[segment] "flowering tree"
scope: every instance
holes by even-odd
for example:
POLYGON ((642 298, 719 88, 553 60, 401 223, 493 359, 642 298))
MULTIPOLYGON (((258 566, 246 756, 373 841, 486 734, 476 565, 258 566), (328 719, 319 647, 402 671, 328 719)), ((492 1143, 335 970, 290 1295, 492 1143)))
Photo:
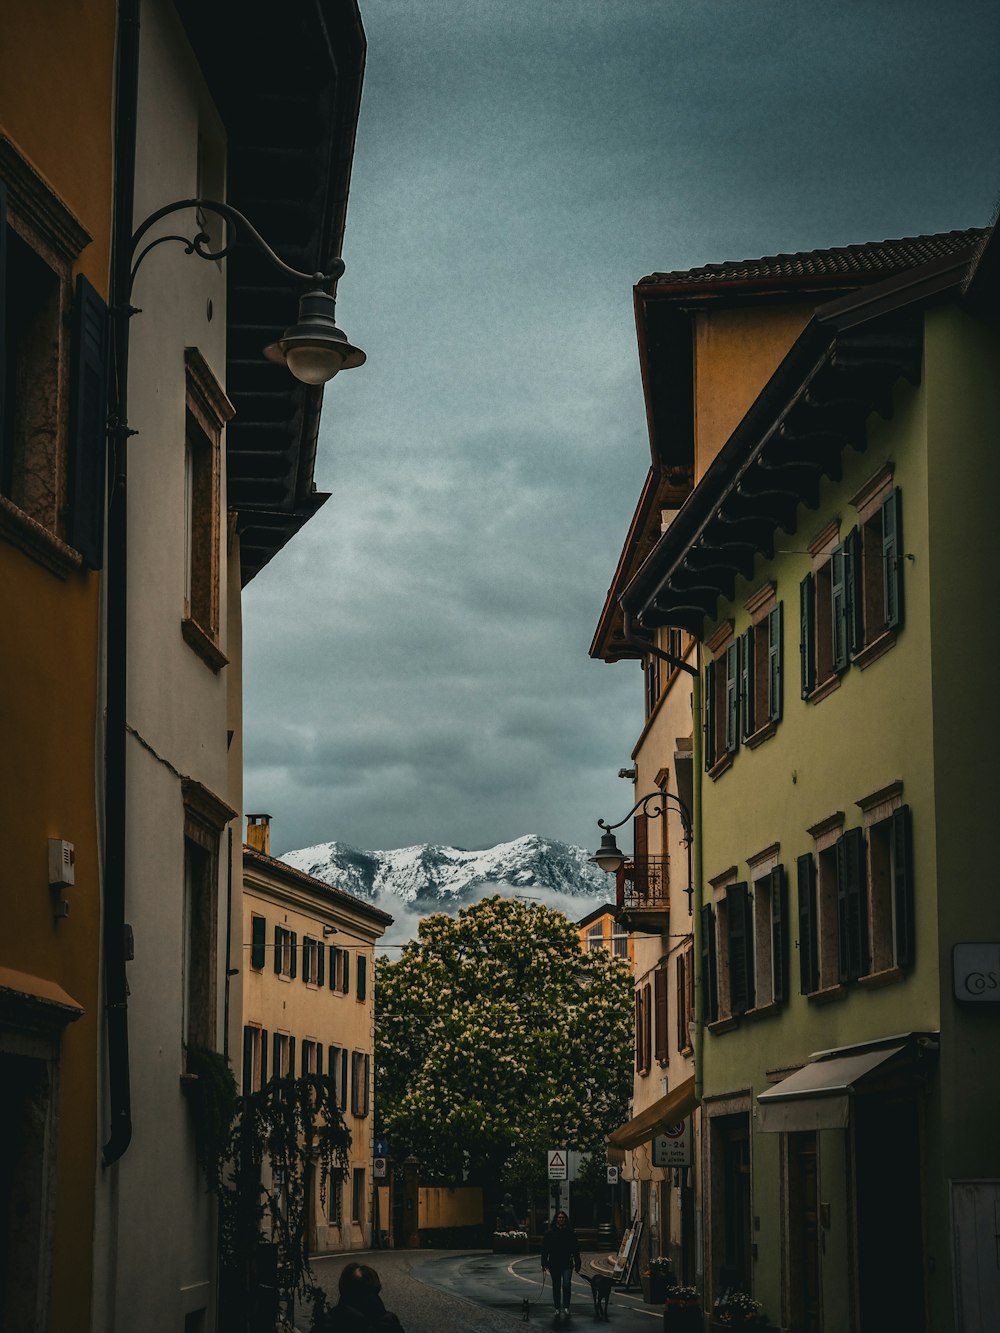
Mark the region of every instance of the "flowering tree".
POLYGON ((603 950, 583 954, 576 931, 564 915, 543 906, 495 896, 461 910, 457 919, 439 913, 420 922, 418 940, 405 946, 398 961, 378 959, 376 995, 377 1108, 396 1160, 411 1153, 420 1159, 425 1176, 457 1181, 463 1173, 490 1189, 500 1180, 530 1180, 544 1167, 546 1149, 556 1146, 603 1152, 603 1137, 622 1120, 631 1085, 632 980, 626 963, 603 950))

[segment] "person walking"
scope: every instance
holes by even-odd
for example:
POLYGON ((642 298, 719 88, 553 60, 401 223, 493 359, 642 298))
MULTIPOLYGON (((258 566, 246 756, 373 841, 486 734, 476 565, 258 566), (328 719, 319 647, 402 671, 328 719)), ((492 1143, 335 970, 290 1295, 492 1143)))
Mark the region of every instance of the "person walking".
POLYGON ((570 1304, 571 1282, 573 1271, 580 1272, 581 1258, 578 1239, 566 1212, 561 1209, 554 1214, 550 1225, 543 1236, 541 1254, 541 1270, 550 1274, 552 1284, 553 1298, 557 1319, 564 1315, 570 1318, 570 1304))
POLYGON ((387 1311, 380 1296, 381 1282, 375 1270, 367 1265, 352 1262, 345 1265, 338 1283, 340 1299, 318 1327, 324 1333, 404 1333, 396 1315, 387 1311))

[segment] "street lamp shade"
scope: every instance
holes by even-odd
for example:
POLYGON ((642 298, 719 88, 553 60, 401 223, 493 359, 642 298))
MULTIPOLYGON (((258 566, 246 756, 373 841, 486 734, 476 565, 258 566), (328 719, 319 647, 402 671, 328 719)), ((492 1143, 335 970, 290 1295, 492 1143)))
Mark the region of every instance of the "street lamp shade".
POLYGON ((363 365, 367 357, 362 350, 350 344, 334 318, 335 298, 318 288, 304 293, 299 302, 299 323, 285 330, 278 340, 263 349, 268 360, 285 364, 295 377, 306 384, 321 385, 332 379, 341 370, 363 365))
POLYGON ((626 859, 625 855, 618 847, 613 833, 607 832, 602 835, 600 847, 590 860, 606 873, 615 874, 620 870, 626 859))

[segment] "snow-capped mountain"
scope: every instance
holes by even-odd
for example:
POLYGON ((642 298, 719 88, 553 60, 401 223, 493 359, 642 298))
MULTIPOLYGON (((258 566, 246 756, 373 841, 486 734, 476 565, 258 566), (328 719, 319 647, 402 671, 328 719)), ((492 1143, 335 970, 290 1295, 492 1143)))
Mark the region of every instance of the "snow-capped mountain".
MULTIPOLYGON (((280 859, 309 875, 371 901, 378 900, 391 911, 392 896, 410 909, 425 912, 452 911, 483 896, 484 886, 496 885, 496 891, 511 895, 522 893, 547 901, 556 895, 585 900, 602 900, 614 894, 614 882, 589 861, 589 853, 583 849, 536 835, 528 835, 478 852, 427 844, 392 850, 366 851, 335 841, 285 853, 280 859)), ((580 902, 581 916, 588 908, 580 902)))

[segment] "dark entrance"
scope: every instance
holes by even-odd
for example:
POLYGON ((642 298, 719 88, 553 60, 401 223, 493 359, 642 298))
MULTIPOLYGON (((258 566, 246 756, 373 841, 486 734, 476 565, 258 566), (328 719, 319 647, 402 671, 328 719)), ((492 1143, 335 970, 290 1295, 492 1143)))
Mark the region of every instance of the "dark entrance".
POLYGON ((881 1333, 892 1327, 912 1333, 925 1329, 923 1231, 920 1168, 920 1136, 917 1104, 913 1098, 874 1096, 854 1099, 854 1139, 859 1333, 881 1333))
POLYGON ((815 1131, 788 1133, 787 1138, 787 1199, 788 1271, 790 1306, 790 1329, 795 1333, 820 1333, 820 1299, 817 1146, 815 1131))
POLYGON ((721 1218, 713 1225, 716 1272, 718 1276, 716 1295, 729 1289, 738 1289, 749 1293, 751 1289, 751 1181, 749 1117, 745 1114, 714 1118, 712 1131, 715 1138, 713 1146, 713 1205, 721 1208, 721 1218))

